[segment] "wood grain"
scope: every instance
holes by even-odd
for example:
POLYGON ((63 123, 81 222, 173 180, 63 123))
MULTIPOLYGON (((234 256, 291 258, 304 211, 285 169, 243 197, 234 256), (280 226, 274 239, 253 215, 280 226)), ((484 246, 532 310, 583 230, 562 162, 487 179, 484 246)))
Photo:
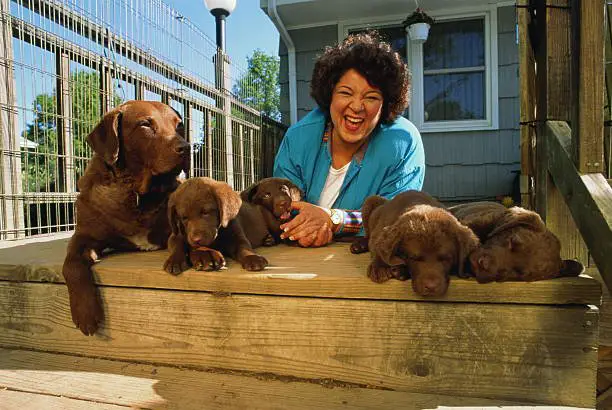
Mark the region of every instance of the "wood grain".
POLYGON ((439 406, 505 406, 527 404, 511 401, 415 393, 363 388, 333 386, 326 382, 316 383, 290 381, 272 376, 249 376, 229 373, 210 372, 116 361, 28 351, 0 349, 0 386, 34 393, 55 395, 93 402, 112 403, 123 406, 165 409, 197 410, 202 409, 297 409, 368 409, 435 408, 439 406))
POLYGON ((105 306, 106 322, 97 337, 84 337, 71 323, 66 287, 61 285, 5 282, 0 285, 0 346, 32 349, 142 362, 202 368, 219 368, 313 379, 329 378, 334 380, 414 392, 513 400, 519 397, 525 401, 549 404, 590 407, 594 405, 597 358, 597 310, 582 306, 556 306, 497 304, 405 302, 239 295, 219 296, 199 292, 100 287, 105 306))
MULTIPOLYGON (((600 304, 601 291, 599 282, 588 277, 565 278, 529 283, 501 283, 479 284, 474 280, 453 278, 447 294, 437 298, 419 296, 413 292, 410 281, 402 282, 394 280, 381 284, 374 283, 367 278, 365 272, 370 260, 369 254, 351 255, 348 243, 338 243, 323 248, 309 249, 281 245, 257 250, 270 261, 270 266, 261 272, 250 272, 243 270, 236 262, 229 260, 228 269, 215 272, 198 272, 190 269, 177 277, 162 271, 163 262, 168 255, 167 251, 128 253, 110 255, 94 266, 97 283, 102 285, 132 287, 204 291, 237 294, 266 294, 358 299, 413 300, 437 300, 457 302, 562 304, 600 304)), ((66 240, 62 240, 0 250, 0 280, 63 283, 61 268, 65 254, 66 240)))
POLYGON ((70 398, 36 394, 19 391, 5 390, 0 389, 0 410, 38 410, 42 409, 47 410, 122 410, 126 407, 111 404, 71 399, 70 398))

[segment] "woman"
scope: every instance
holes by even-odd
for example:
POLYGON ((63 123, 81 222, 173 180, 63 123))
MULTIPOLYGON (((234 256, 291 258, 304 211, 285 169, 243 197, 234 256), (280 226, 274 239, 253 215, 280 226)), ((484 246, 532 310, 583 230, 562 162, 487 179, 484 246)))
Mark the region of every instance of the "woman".
POLYGON ((287 131, 275 160, 274 176, 288 178, 305 192, 305 202, 296 202, 291 205, 300 213, 289 222, 281 226, 286 232, 282 235, 306 247, 326 245, 336 235, 359 234, 362 229, 360 208, 368 196, 377 194, 389 199, 401 192, 411 189, 421 190, 425 169, 424 154, 420 134, 414 125, 400 115, 407 107, 410 83, 408 68, 399 55, 375 33, 351 35, 335 47, 328 47, 315 63, 311 84, 311 95, 319 106, 287 131))

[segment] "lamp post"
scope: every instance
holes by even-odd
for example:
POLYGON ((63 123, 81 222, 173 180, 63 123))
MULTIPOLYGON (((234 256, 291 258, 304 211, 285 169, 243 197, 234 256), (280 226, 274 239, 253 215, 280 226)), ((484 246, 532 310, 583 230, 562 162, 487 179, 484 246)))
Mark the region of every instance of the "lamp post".
POLYGON ((236 0, 204 0, 206 7, 215 18, 216 26, 216 44, 218 48, 225 52, 225 19, 234 11, 236 4, 236 0))

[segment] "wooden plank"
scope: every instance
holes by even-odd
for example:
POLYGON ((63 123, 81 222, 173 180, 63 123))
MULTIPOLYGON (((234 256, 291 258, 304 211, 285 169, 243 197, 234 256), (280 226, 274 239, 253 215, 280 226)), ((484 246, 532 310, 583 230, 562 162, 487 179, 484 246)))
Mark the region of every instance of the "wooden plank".
POLYGON ((0 389, 0 410, 13 410, 17 409, 24 410, 37 410, 41 409, 50 410, 121 410, 126 407, 110 404, 92 402, 88 401, 76 400, 64 397, 56 397, 52 395, 42 395, 18 391, 0 389))
POLYGON ((70 61, 68 55, 57 48, 55 55, 56 63, 56 87, 55 92, 57 104, 57 128, 58 136, 57 141, 58 159, 57 169, 58 175, 57 186, 56 188, 58 192, 76 192, 76 173, 73 144, 72 105, 72 97, 70 91, 70 61))
POLYGON ((570 155, 571 143, 571 131, 567 124, 563 122, 549 121, 548 126, 548 154, 550 158, 549 167, 555 183, 564 197, 579 230, 608 288, 612 290, 612 226, 612 188, 601 173, 580 175, 573 162, 570 155))
POLYGON ((604 171, 605 167, 603 153, 603 114, 605 85, 604 80, 604 54, 605 0, 573 0, 572 17, 572 91, 573 111, 572 156, 577 169, 582 173, 599 173, 604 171))
POLYGON ((171 408, 187 410, 202 409, 205 402, 207 409, 265 409, 269 408, 308 409, 386 409, 409 408, 435 408, 439 406, 503 406, 526 404, 513 401, 414 393, 336 385, 331 380, 322 380, 317 383, 293 380, 272 375, 245 375, 231 372, 195 370, 47 353, 0 349, 0 389, 4 387, 42 394, 57 395, 96 402, 111 403, 124 406, 163 409, 171 408))
POLYGON ((594 406, 597 359, 598 310, 587 306, 555 306, 499 304, 397 302, 239 295, 223 296, 202 293, 107 287, 100 288, 105 307, 106 321, 96 337, 84 337, 74 326, 70 318, 66 287, 57 284, 1 283, 0 288, 0 346, 68 353, 77 352, 81 355, 196 368, 217 368, 282 375, 308 379, 325 379, 412 392, 512 400, 518 397, 528 402, 585 407, 594 406))
POLYGON ((559 238, 561 245, 561 254, 563 259, 574 259, 579 261, 585 266, 589 266, 589 251, 579 231, 565 202, 564 197, 552 182, 548 187, 547 216, 546 226, 559 238))
MULTIPOLYGON (((586 276, 575 278, 564 278, 528 283, 515 282, 479 284, 474 280, 453 278, 447 294, 439 298, 423 297, 415 294, 409 281, 403 282, 393 280, 383 284, 372 283, 366 276, 366 268, 371 260, 369 254, 355 255, 350 254, 347 243, 337 243, 326 247, 309 249, 282 245, 257 250, 270 261, 270 266, 261 272, 247 272, 232 260, 228 262, 228 269, 216 272, 200 272, 189 270, 178 276, 170 275, 162 270, 163 262, 168 255, 167 251, 128 253, 110 255, 94 266, 96 283, 103 285, 133 287, 190 290, 239 294, 264 294, 343 298, 405 300, 435 300, 457 302, 551 304, 589 304, 600 305, 601 291, 599 282, 586 276)), ((67 240, 24 245, 17 250, 13 248, 0 250, 0 280, 62 283, 61 267, 64 259, 67 240)))

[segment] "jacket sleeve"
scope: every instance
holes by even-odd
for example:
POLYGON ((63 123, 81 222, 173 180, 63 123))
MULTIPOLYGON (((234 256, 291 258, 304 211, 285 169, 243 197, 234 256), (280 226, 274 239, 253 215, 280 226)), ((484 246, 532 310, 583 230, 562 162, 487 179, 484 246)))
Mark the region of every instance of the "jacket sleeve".
POLYGON ((424 151, 420 135, 417 135, 412 141, 409 148, 398 152, 395 162, 387 171, 378 195, 387 199, 391 199, 400 193, 409 190, 421 190, 423 186, 425 171, 425 160, 424 151))
POLYGON ((291 141, 293 133, 291 128, 289 129, 282 141, 276 156, 274 164, 273 173, 273 177, 286 178, 293 182, 300 190, 305 191, 305 185, 299 165, 293 160, 297 158, 292 151, 291 141))

